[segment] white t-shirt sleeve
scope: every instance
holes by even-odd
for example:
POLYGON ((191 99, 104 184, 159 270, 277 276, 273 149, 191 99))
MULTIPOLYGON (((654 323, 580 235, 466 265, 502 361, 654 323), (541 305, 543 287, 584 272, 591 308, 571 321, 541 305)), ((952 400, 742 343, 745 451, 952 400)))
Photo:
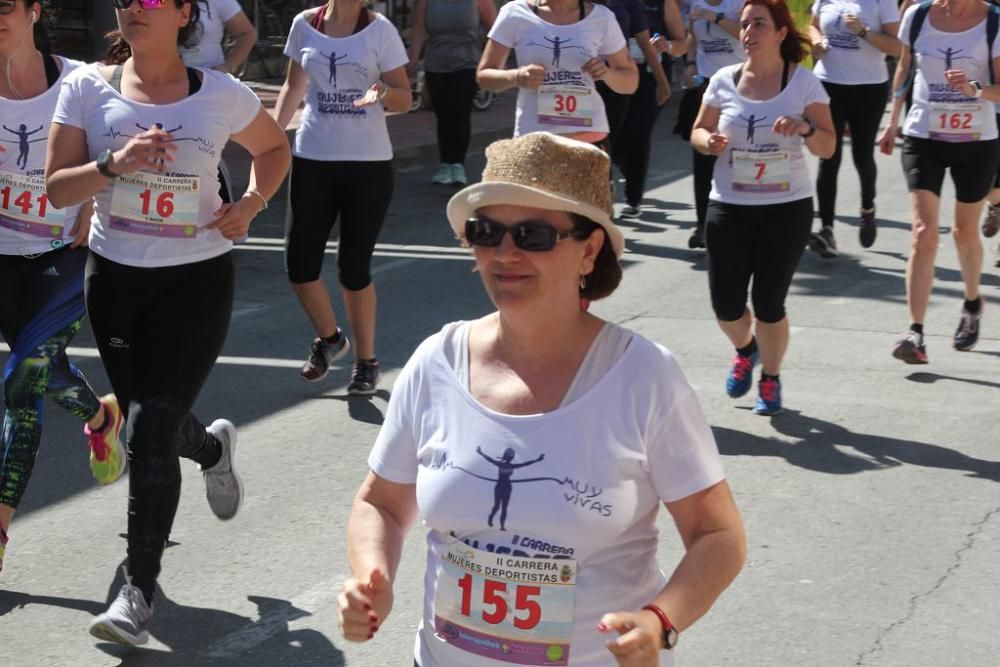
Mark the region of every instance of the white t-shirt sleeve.
POLYGON ((217 11, 223 22, 229 21, 243 11, 242 7, 237 0, 211 0, 213 11, 217 11))
POLYGON ((905 47, 910 48, 909 37, 910 27, 912 24, 914 14, 919 6, 918 4, 914 4, 906 10, 901 19, 897 35, 897 37, 905 47))
POLYGON ((284 55, 300 65, 302 64, 302 31, 309 29, 305 19, 305 13, 304 12, 297 15, 293 20, 286 42, 284 50, 284 55))
MULTIPOLYGON (((808 74, 807 83, 803 92, 803 108, 815 103, 829 104, 830 100, 829 96, 821 82, 811 71, 805 70, 808 74)), ((799 67, 805 67, 800 64, 799 67)))
POLYGON ((899 22, 900 20, 899 10, 897 5, 896 0, 880 0, 879 5, 879 19, 882 25, 899 22))
POLYGON ((86 127, 84 112, 85 106, 83 102, 81 75, 85 68, 81 67, 76 69, 63 80, 53 116, 53 122, 82 129, 86 127))
POLYGON ((732 76, 732 71, 731 67, 723 67, 712 76, 703 95, 702 102, 704 105, 717 108, 721 108, 724 101, 724 94, 721 88, 723 77, 732 76))
POLYGON ((606 11, 608 15, 605 20, 605 37, 600 48, 600 55, 608 56, 616 53, 627 47, 627 41, 613 13, 609 10, 606 11))
POLYGON ((387 19, 382 26, 382 37, 378 55, 378 64, 380 72, 385 73, 407 65, 409 60, 405 47, 397 30, 387 19))
POLYGON ((647 459, 653 486, 659 498, 665 502, 672 502, 682 499, 712 486, 725 478, 717 446, 694 390, 688 384, 675 360, 671 357, 666 362, 673 367, 669 375, 679 377, 683 385, 668 412, 663 416, 653 420, 647 436, 647 459))
POLYGON ((257 117, 262 107, 260 100, 256 94, 242 82, 229 75, 223 75, 229 78, 232 83, 234 90, 233 96, 234 108, 232 116, 232 134, 237 133, 247 128, 257 117))
POLYGON ((518 0, 515 0, 502 6, 498 14, 497 18, 488 34, 488 38, 508 48, 513 48, 516 42, 516 20, 512 14, 513 7, 518 0))

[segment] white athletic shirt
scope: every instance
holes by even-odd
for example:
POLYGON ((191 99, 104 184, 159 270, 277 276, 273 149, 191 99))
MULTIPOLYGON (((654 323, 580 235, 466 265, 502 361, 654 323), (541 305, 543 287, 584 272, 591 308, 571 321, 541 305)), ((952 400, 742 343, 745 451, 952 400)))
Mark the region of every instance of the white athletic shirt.
POLYGON ((358 33, 342 38, 329 37, 312 27, 304 11, 294 18, 284 53, 301 65, 309 78, 304 110, 296 133, 293 151, 296 156, 314 160, 331 161, 383 161, 392 159, 393 151, 385 119, 385 111, 381 103, 358 109, 353 106, 353 101, 362 97, 382 74, 406 65, 408 61, 406 50, 394 25, 380 14, 358 33))
POLYGON ((75 206, 60 210, 49 205, 44 182, 46 153, 51 121, 57 102, 62 81, 83 63, 56 56, 61 65, 60 80, 38 96, 23 100, 0 98, 0 141, 7 152, 0 153, 0 255, 33 255, 51 250, 72 242, 71 232, 81 207, 75 206))
POLYGON ((85 130, 90 160, 95 160, 104 149, 119 150, 133 136, 158 124, 173 135, 178 145, 174 160, 165 173, 137 172, 119 177, 96 195, 89 247, 99 255, 122 264, 140 267, 159 267, 193 263, 230 252, 232 245, 217 229, 205 229, 222 203, 218 191, 218 167, 223 148, 231 136, 247 128, 261 110, 260 100, 248 87, 226 73, 201 69, 203 84, 197 93, 172 104, 154 105, 130 101, 112 88, 94 64, 77 69, 63 83, 53 121, 85 130))
POLYGON ((240 3, 236 0, 200 0, 199 40, 196 46, 189 48, 178 48, 184 61, 188 66, 195 67, 215 68, 225 62, 225 56, 222 45, 226 23, 243 11, 240 3))
POLYGON ((812 7, 812 15, 817 16, 821 30, 829 45, 828 51, 815 65, 813 71, 819 79, 832 83, 846 85, 877 84, 889 80, 885 54, 877 49, 868 41, 849 31, 843 23, 844 14, 853 14, 859 16, 862 23, 875 32, 880 32, 882 25, 899 22, 899 11, 895 0, 817 0, 812 7))
MULTIPOLYGON (((720 26, 711 21, 700 19, 691 19, 692 31, 697 39, 697 46, 695 58, 698 73, 706 78, 712 77, 720 68, 744 61, 746 57, 745 51, 738 37, 733 36, 720 26)), ((743 0, 723 0, 718 6, 713 6, 702 0, 695 0, 690 4, 689 13, 699 9, 706 9, 714 13, 722 12, 727 19, 740 23, 743 0)))
POLYGON ((514 50, 519 65, 538 64, 546 68, 545 80, 538 92, 519 88, 517 102, 514 137, 539 131, 567 134, 582 132, 609 132, 604 105, 592 78, 580 69, 589 59, 600 56, 608 57, 627 47, 626 39, 612 11, 601 5, 595 5, 583 20, 566 25, 555 25, 536 15, 526 0, 514 0, 502 6, 488 37, 498 43, 514 50))
MULTIPOLYGON (((614 663, 595 624, 608 611, 639 609, 655 597, 666 581, 656 558, 658 535, 654 522, 661 503, 679 500, 720 482, 724 476, 714 439, 693 391, 670 351, 635 333, 626 351, 586 393, 550 413, 522 416, 499 414, 476 401, 459 379, 454 363, 454 336, 466 323, 452 323, 420 345, 396 381, 383 426, 368 460, 374 473, 395 483, 415 484, 419 511, 429 531, 422 620, 414 651, 422 667, 510 666, 515 656, 530 656, 524 664, 566 665, 566 655, 575 667, 602 667, 614 663), (504 593, 507 604, 484 602, 488 591, 504 593)), ((674 652, 660 652, 660 666, 670 666, 674 652)))
POLYGON ((803 151, 804 140, 799 137, 783 137, 772 132, 773 123, 782 115, 802 119, 807 106, 814 103, 829 103, 829 98, 821 83, 811 71, 800 64, 791 75, 784 90, 766 101, 748 100, 738 93, 733 75, 741 65, 733 65, 719 70, 709 83, 703 98, 703 104, 720 109, 719 132, 729 139, 728 147, 715 162, 710 199, 732 204, 761 205, 789 202, 813 196, 813 185, 803 151))
MULTIPOLYGON (((913 85, 913 101, 903 127, 903 133, 907 136, 953 142, 992 140, 998 137, 994 105, 985 99, 967 98, 947 85, 944 75, 945 70, 951 68, 963 70, 969 78, 985 85, 989 83, 989 53, 986 42, 986 19, 969 30, 953 33, 940 31, 933 27, 929 15, 925 20, 915 43, 912 56, 916 59, 917 70, 913 85)), ((914 5, 906 11, 900 24, 898 38, 909 46, 909 33, 913 18, 918 6, 914 5)), ((1000 52, 994 39, 993 58, 1000 57, 1000 52)))

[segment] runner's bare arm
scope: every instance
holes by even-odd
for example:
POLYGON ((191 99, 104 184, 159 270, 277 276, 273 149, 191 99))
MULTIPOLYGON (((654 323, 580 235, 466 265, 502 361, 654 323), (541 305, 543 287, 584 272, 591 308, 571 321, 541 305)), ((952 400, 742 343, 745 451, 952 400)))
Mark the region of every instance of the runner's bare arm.
POLYGON ((539 87, 544 79, 545 67, 538 64, 530 64, 522 65, 514 69, 506 69, 505 66, 511 49, 491 39, 488 39, 479 64, 477 68, 477 83, 482 89, 494 92, 500 92, 515 87, 520 87, 535 90, 539 87))
POLYGON ((279 92, 273 116, 282 130, 286 130, 292 118, 304 99, 308 85, 308 77, 300 64, 290 59, 286 74, 286 78, 279 92))
POLYGON ((244 12, 240 11, 228 21, 225 22, 225 28, 233 41, 233 46, 226 55, 224 64, 220 66, 220 70, 230 73, 236 71, 247 59, 258 39, 257 30, 244 12))
POLYGON ((721 109, 703 103, 693 126, 690 141, 692 148, 706 155, 720 155, 725 149, 728 144, 728 138, 718 132, 718 126, 721 113, 721 109))
POLYGON ((487 33, 492 29, 497 17, 497 10, 493 0, 477 0, 477 7, 479 14, 480 24, 483 30, 487 33))
POLYGON ((904 44, 901 48, 900 59, 896 68, 893 80, 893 89, 892 104, 889 121, 877 140, 882 153, 888 155, 892 154, 895 143, 897 130, 899 126, 899 117, 905 101, 907 91, 912 84, 911 71, 911 52, 908 46, 904 44))
POLYGON ((627 48, 623 48, 618 52, 610 56, 593 58, 583 66, 583 71, 589 74, 594 80, 601 80, 617 93, 626 95, 634 93, 638 86, 638 69, 627 48))

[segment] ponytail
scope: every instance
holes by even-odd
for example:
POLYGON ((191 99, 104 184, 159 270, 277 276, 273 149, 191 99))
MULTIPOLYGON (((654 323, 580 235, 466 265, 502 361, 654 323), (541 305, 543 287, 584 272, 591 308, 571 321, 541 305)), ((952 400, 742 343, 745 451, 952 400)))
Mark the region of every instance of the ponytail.
MULTIPOLYGON (((190 17, 188 23, 179 30, 176 44, 181 47, 192 47, 197 43, 200 29, 200 11, 199 2, 188 0, 174 0, 176 7, 182 7, 185 3, 190 5, 190 17)), ((110 44, 104 58, 105 65, 118 65, 123 63, 132 56, 132 48, 119 31, 115 30, 106 34, 106 38, 110 44)))

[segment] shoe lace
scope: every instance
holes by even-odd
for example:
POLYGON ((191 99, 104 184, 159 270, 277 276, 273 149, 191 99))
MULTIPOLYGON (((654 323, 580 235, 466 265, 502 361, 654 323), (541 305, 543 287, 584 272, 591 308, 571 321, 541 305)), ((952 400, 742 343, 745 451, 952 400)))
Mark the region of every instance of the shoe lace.
POLYGON ((744 380, 753 368, 752 358, 741 354, 736 354, 733 359, 733 367, 732 374, 735 380, 744 380))
POLYGON ((773 402, 777 397, 778 388, 779 386, 777 381, 770 379, 761 380, 760 387, 760 395, 763 400, 769 402, 773 402))
POLYGON ((328 345, 325 341, 318 338, 311 344, 311 351, 309 359, 309 363, 313 366, 319 368, 323 368, 327 366, 327 358, 326 353, 328 345))
POLYGON ((368 383, 372 381, 374 374, 375 365, 367 362, 359 361, 355 361, 352 367, 352 382, 359 383, 368 383))

